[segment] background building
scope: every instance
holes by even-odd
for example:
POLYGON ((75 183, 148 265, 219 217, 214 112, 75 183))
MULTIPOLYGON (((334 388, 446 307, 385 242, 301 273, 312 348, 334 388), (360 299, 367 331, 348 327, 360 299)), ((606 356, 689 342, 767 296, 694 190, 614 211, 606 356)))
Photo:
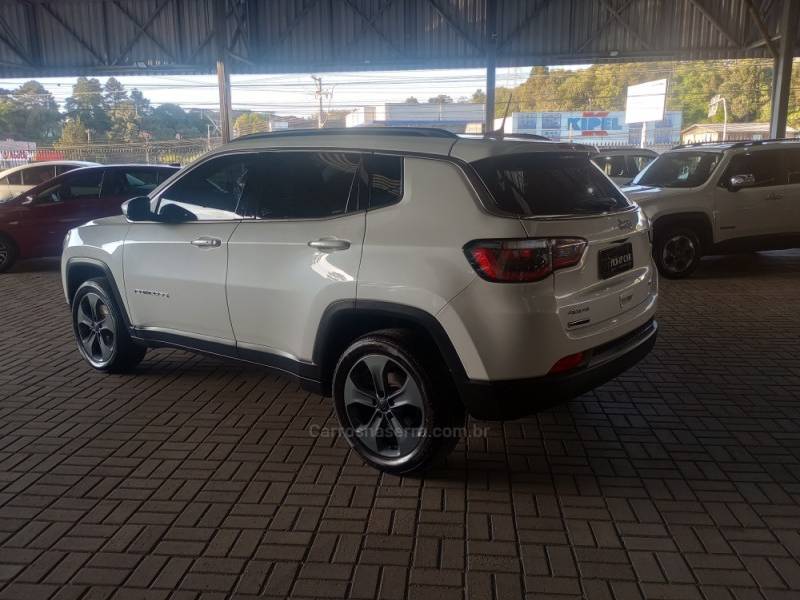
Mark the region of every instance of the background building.
MULTIPOLYGON (((554 140, 584 142, 596 145, 639 145, 641 141, 641 124, 625 124, 625 111, 560 111, 558 112, 514 112, 506 120, 504 129, 506 133, 524 133, 541 135, 554 140)), ((681 111, 667 111, 662 121, 647 124, 646 133, 646 145, 665 145, 679 143, 683 119, 681 111)))
MULTIPOLYGON (((681 143, 709 142, 723 141, 723 123, 700 123, 691 125, 681 132, 681 143)), ((744 140, 749 139, 756 140, 769 138, 770 123, 728 123, 726 130, 726 140, 744 140)), ((786 126, 786 137, 797 137, 798 129, 786 126)))
POLYGON ((385 103, 380 105, 360 107, 347 115, 346 120, 346 127, 373 126, 417 126, 438 127, 461 133, 465 132, 470 125, 483 123, 484 104, 470 103, 385 103))

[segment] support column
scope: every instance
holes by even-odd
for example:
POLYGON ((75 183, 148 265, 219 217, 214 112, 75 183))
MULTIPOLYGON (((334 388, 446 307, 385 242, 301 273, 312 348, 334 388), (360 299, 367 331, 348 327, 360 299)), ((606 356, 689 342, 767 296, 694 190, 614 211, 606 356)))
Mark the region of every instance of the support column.
POLYGON ((496 66, 497 34, 497 5, 496 0, 486 0, 486 95, 485 112, 484 135, 490 134, 494 129, 495 108, 496 66))
POLYGON ((216 67, 218 80, 219 98, 219 128, 223 143, 228 143, 231 139, 231 125, 230 121, 231 107, 231 97, 230 76, 226 66, 227 50, 227 29, 225 0, 214 0, 213 24, 214 28, 214 46, 216 57, 216 67))
POLYGON ((231 96, 230 77, 224 60, 217 60, 217 71, 219 95, 220 132, 223 143, 228 143, 231 139, 231 121, 230 117, 231 111, 231 96))
POLYGON ((785 138, 788 113, 788 106, 791 82, 793 53, 800 9, 800 0, 784 0, 783 10, 779 28, 781 37, 779 42, 778 55, 775 60, 774 65, 770 129, 770 138, 785 138))

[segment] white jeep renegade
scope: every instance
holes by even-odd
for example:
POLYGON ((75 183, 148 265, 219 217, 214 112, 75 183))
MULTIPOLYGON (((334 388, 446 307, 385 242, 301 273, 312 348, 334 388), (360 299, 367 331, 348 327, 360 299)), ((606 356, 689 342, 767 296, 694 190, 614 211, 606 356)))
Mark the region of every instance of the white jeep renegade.
POLYGON ((754 250, 771 250, 800 247, 800 140, 766 140, 722 143, 701 143, 681 146, 662 154, 644 169, 623 192, 642 207, 652 223, 654 235, 654 254, 660 273, 669 278, 681 278, 691 274, 702 255, 754 250))
POLYGON ((305 131, 247 136, 209 154, 146 196, 128 201, 119 217, 101 219, 72 230, 65 240, 61 273, 80 353, 94 368, 107 371, 131 370, 144 356, 146 347, 173 346, 259 364, 298 378, 304 389, 332 396, 343 434, 367 462, 383 470, 402 474, 422 469, 453 447, 467 412, 479 418, 509 418, 528 414, 601 384, 637 362, 654 346, 657 276, 651 258, 648 221, 576 146, 549 142, 467 139, 437 129, 376 129, 305 131))

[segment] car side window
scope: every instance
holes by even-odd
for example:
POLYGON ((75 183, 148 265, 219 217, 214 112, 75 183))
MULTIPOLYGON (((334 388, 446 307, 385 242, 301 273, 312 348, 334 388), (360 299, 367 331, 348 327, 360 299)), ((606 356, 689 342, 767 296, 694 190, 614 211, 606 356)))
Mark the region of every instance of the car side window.
POLYGON ((646 155, 635 155, 628 157, 632 165, 632 171, 631 176, 635 176, 637 174, 646 167, 649 163, 653 161, 655 157, 646 155))
POLYGON ((391 155, 365 155, 364 160, 364 166, 363 171, 366 175, 368 183, 367 188, 368 195, 366 205, 371 209, 379 208, 399 202, 403 192, 403 157, 391 155))
POLYGON ((755 184, 748 187, 767 187, 787 184, 787 178, 786 173, 782 166, 782 152, 778 150, 765 150, 760 151, 740 153, 732 157, 721 183, 723 186, 727 186, 731 177, 739 175, 752 175, 755 179, 755 184))
POLYGON ((80 166, 76 165, 56 165, 56 174, 59 175, 74 170, 80 166))
POLYGON ((102 197, 118 197, 125 196, 130 197, 147 195, 156 187, 159 182, 159 172, 155 169, 134 169, 129 170, 115 169, 108 173, 103 184, 102 197))
POLYGON ((596 156, 593 160, 608 177, 623 177, 628 176, 626 164, 625 156, 596 156))
POLYGON ((16 172, 12 173, 6 177, 3 181, 4 184, 11 185, 22 185, 22 174, 21 170, 16 172))
POLYGON ((248 177, 253 170, 253 164, 257 158, 257 154, 232 154, 211 159, 193 168, 162 193, 156 210, 161 213, 167 206, 174 205, 192 214, 199 220, 237 220, 241 218, 237 212, 248 177))
POLYGON ((93 169, 86 172, 75 173, 63 180, 39 192, 34 199, 34 204, 57 203, 80 200, 95 199, 99 198, 104 171, 99 169, 93 169))
POLYGON ((266 152, 259 155, 257 168, 248 176, 244 191, 241 213, 245 217, 259 219, 301 219, 328 218, 357 210, 355 187, 355 178, 361 164, 361 156, 357 153, 296 151, 292 152, 266 152))
POLYGON ((44 165, 46 166, 33 167, 26 169, 22 172, 23 184, 30 186, 35 186, 45 182, 51 179, 55 176, 55 171, 53 165, 44 165))

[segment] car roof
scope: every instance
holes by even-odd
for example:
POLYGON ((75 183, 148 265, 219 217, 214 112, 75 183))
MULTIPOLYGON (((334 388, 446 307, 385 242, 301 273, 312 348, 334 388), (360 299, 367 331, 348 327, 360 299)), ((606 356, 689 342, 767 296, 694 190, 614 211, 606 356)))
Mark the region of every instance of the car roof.
POLYGON ((337 151, 368 151, 394 153, 408 153, 447 157, 451 156, 468 162, 493 156, 523 152, 588 152, 587 148, 579 145, 559 142, 514 138, 512 134, 505 138, 499 137, 461 136, 442 129, 401 127, 356 127, 339 129, 303 130, 292 130, 243 136, 211 152, 210 156, 236 151, 252 151, 272 149, 311 149, 337 151))
POLYGON ((47 166, 97 166, 100 164, 98 163, 86 161, 68 160, 55 160, 53 161, 41 161, 28 163, 9 168, 0 172, 0 178, 5 177, 16 172, 25 170, 36 167, 47 166))
POLYGON ((606 156, 610 157, 615 156, 642 155, 646 155, 655 157, 659 154, 653 150, 647 148, 629 147, 617 147, 603 148, 602 146, 597 148, 597 152, 592 156, 606 156))
POLYGON ((744 140, 720 142, 699 142, 681 145, 673 147, 670 151, 711 151, 722 152, 737 149, 747 149, 768 148, 800 146, 800 138, 782 138, 780 139, 750 140, 744 140))

